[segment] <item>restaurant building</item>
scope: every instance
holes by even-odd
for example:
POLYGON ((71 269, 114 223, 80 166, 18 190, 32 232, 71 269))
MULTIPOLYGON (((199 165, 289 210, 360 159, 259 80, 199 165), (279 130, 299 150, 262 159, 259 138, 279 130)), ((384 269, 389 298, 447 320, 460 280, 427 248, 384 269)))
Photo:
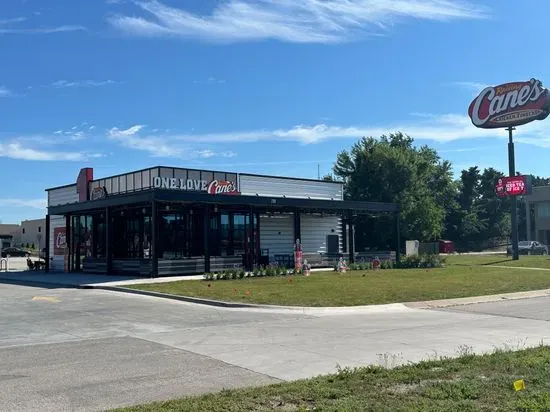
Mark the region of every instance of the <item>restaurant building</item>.
MULTIPOLYGON (((275 263, 292 267, 294 263, 294 251, 298 241, 304 256, 313 266, 328 266, 344 255, 347 262, 354 262, 359 256, 354 247, 354 218, 361 214, 377 215, 388 214, 395 216, 395 223, 387 230, 399 232, 398 206, 394 204, 350 201, 344 200, 342 182, 167 167, 160 166, 94 180, 92 167, 81 169, 76 182, 68 185, 48 189, 48 213, 46 220, 47 269, 57 271, 160 276, 201 273, 238 267, 249 270, 255 266, 275 263)), ((398 250, 389 255, 399 260, 398 250)))

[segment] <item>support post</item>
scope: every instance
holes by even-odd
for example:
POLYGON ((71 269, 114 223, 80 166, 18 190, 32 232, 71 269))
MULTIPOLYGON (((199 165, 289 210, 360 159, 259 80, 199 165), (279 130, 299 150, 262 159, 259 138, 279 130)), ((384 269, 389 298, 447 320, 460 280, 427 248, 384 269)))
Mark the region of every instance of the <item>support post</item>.
POLYGON ((151 215, 152 237, 151 247, 152 271, 152 277, 156 277, 158 274, 158 244, 157 246, 158 238, 158 222, 157 201, 153 200, 151 206, 151 215))
POLYGON ((526 240, 529 241, 534 240, 532 239, 531 224, 531 215, 530 210, 531 212, 531 204, 529 200, 525 200, 526 216, 526 240))
POLYGON ((51 227, 50 220, 50 215, 48 214, 46 215, 45 234, 45 250, 46 248, 45 255, 45 271, 47 274, 50 270, 50 225, 51 227))
POLYGON ((113 235, 112 237, 113 229, 113 225, 111 209, 108 207, 105 208, 106 238, 105 246, 106 264, 106 272, 108 275, 112 273, 113 251, 112 247, 113 245, 113 235))
POLYGON ((400 249, 401 245, 400 226, 400 212, 396 212, 396 243, 397 241, 396 250, 396 263, 399 263, 401 258, 400 249))
POLYGON ((73 241, 73 237, 71 231, 71 225, 70 227, 71 218, 70 214, 69 214, 65 216, 65 222, 66 248, 67 258, 66 256, 67 262, 67 272, 72 272, 72 257, 73 241))
POLYGON ((205 262, 204 263, 205 273, 210 273, 210 252, 209 247, 210 225, 210 206, 206 205, 204 212, 204 258, 205 262))
POLYGON ((301 242, 301 216, 300 212, 297 208, 294 212, 294 243, 295 245, 297 239, 300 239, 301 242))
POLYGON ((349 211, 348 212, 348 222, 349 226, 348 233, 348 254, 349 258, 348 259, 350 264, 355 262, 355 241, 354 220, 353 215, 351 210, 349 211))
MULTIPOLYGON (((519 243, 518 234, 517 211, 517 196, 510 196, 511 206, 511 214, 512 236, 512 260, 519 260, 518 241, 519 243)), ((513 130, 516 129, 512 127, 508 127, 507 129, 509 133, 508 153, 509 167, 509 176, 514 178, 515 174, 515 159, 513 137, 513 130)))

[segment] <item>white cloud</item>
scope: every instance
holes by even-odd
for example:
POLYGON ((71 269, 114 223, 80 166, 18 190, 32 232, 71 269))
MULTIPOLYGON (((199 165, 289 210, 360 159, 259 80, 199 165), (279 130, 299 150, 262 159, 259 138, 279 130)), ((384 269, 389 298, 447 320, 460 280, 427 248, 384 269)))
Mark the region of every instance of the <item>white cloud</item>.
POLYGON ((233 151, 217 152, 207 149, 205 150, 199 150, 195 151, 196 155, 199 157, 203 158, 220 157, 232 157, 236 156, 236 153, 232 152, 233 151))
MULTIPOLYGON (((312 144, 335 139, 357 139, 364 136, 377 137, 400 131, 409 135, 416 140, 426 140, 443 143, 459 140, 489 138, 506 139, 508 135, 507 131, 500 129, 480 129, 473 126, 468 116, 456 114, 439 115, 423 113, 419 120, 390 124, 384 126, 374 125, 362 125, 344 126, 320 124, 314 125, 299 125, 286 129, 243 131, 220 133, 146 134, 142 125, 133 126, 125 130, 114 128, 107 133, 109 137, 127 147, 148 152, 156 156, 167 156, 172 157, 182 155, 208 157, 210 153, 207 149, 203 152, 191 149, 199 145, 248 143, 266 141, 285 141, 312 144)), ((550 136, 546 135, 545 123, 536 121, 518 128, 515 140, 519 143, 531 144, 543 147, 550 147, 550 136)))
POLYGON ((199 84, 222 84, 226 83, 226 80, 222 79, 218 79, 214 77, 208 77, 207 79, 201 80, 196 80, 192 83, 199 84))
POLYGON ((76 81, 60 80, 53 82, 50 86, 58 88, 67 88, 90 87, 98 87, 116 84, 120 83, 113 80, 106 80, 96 81, 92 80, 76 81))
POLYGON ((144 125, 135 125, 125 129, 120 129, 116 127, 110 129, 107 133, 108 138, 115 141, 128 148, 147 152, 154 157, 174 157, 191 159, 195 158, 232 157, 236 156, 236 153, 229 151, 214 151, 210 149, 199 149, 196 147, 198 142, 183 142, 177 141, 171 137, 163 135, 145 136, 138 135, 145 127, 144 125))
POLYGON ((15 23, 20 23, 25 21, 28 19, 25 17, 15 17, 17 18, 4 19, 0 19, 0 26, 5 25, 7 25, 15 23))
POLYGON ((168 6, 156 0, 133 1, 144 12, 144 16, 126 15, 119 14, 108 18, 108 22, 114 27, 128 34, 153 37, 166 36, 216 41, 250 41, 272 39, 289 42, 304 43, 335 43, 364 37, 382 32, 398 20, 408 18, 445 21, 455 19, 486 18, 486 10, 464 0, 264 0, 227 0, 217 5, 210 15, 199 15, 183 9, 168 6))
POLYGON ((0 206, 13 207, 20 207, 40 209, 46 209, 47 205, 47 199, 26 199, 6 198, 4 199, 0 198, 0 206))
POLYGON ((36 148, 27 147, 17 140, 5 143, 0 143, 0 158, 2 157, 20 160, 45 161, 83 161, 92 158, 102 157, 101 154, 83 152, 81 151, 72 152, 68 151, 49 151, 36 148))
POLYGON ((12 96, 12 92, 8 89, 3 86, 0 86, 0 98, 4 97, 8 97, 12 96))
POLYGON ((146 126, 142 125, 134 125, 127 129, 123 130, 121 130, 115 127, 109 130, 108 132, 109 136, 115 138, 126 137, 130 137, 135 135, 146 126))
POLYGON ((61 25, 63 26, 49 27, 23 28, 4 27, 0 27, 0 35, 3 34, 47 34, 67 32, 80 31, 84 31, 88 30, 85 27, 77 25, 61 25))

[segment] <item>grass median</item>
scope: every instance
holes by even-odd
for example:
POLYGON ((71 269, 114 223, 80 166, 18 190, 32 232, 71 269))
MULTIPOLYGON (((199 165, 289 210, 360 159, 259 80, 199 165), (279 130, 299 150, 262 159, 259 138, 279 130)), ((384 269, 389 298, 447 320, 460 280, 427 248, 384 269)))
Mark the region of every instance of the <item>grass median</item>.
POLYGON ((550 406, 550 350, 547 346, 515 352, 498 352, 490 355, 476 356, 467 354, 459 358, 422 362, 418 364, 390 369, 379 367, 369 367, 352 370, 344 369, 333 375, 257 388, 226 391, 220 393, 169 401, 122 409, 118 412, 220 411, 378 411, 549 411, 550 406), (524 380, 525 388, 517 393, 513 382, 524 380))
POLYGON ((494 255, 459 255, 449 256, 447 259, 447 265, 470 265, 493 266, 520 267, 550 269, 550 256, 532 255, 520 255, 518 260, 512 260, 512 258, 505 255, 496 254, 494 255))
POLYGON ((500 268, 488 266, 475 266, 451 264, 444 268, 432 269, 396 269, 376 271, 354 271, 343 274, 335 272, 315 272, 309 277, 300 276, 249 278, 238 280, 222 280, 216 281, 186 280, 174 282, 130 285, 129 288, 224 301, 294 306, 327 307, 364 305, 446 299, 542 289, 550 288, 550 271, 500 268))

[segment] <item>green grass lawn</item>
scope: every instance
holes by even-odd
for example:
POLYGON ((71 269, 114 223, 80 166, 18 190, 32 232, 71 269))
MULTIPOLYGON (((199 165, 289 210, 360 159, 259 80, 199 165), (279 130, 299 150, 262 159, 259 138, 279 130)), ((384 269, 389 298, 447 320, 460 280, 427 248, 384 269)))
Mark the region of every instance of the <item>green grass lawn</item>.
POLYGON ((528 267, 550 269, 550 256, 536 256, 520 255, 519 260, 515 261, 503 254, 501 255, 457 255, 449 256, 446 261, 448 265, 494 265, 514 267, 528 267))
POLYGON ((294 276, 290 277, 246 278, 241 280, 201 281, 189 280, 165 283, 132 285, 130 288, 225 301, 297 306, 348 306, 432 300, 494 294, 550 288, 550 271, 545 271, 497 268, 489 266, 473 266, 452 264, 444 268, 436 269, 400 269, 376 271, 354 271, 343 274, 335 272, 314 272, 310 277, 294 276))
POLYGON ((257 388, 226 391, 220 393, 163 402, 123 409, 119 412, 132 412, 153 411, 157 412, 180 411, 236 412, 245 411, 405 411, 550 411, 550 350, 547 346, 515 352, 498 352, 490 355, 478 356, 466 355, 460 358, 425 362, 392 369, 369 367, 352 370, 344 369, 333 375, 257 388), (523 378, 526 390, 515 392, 513 382, 523 378))

